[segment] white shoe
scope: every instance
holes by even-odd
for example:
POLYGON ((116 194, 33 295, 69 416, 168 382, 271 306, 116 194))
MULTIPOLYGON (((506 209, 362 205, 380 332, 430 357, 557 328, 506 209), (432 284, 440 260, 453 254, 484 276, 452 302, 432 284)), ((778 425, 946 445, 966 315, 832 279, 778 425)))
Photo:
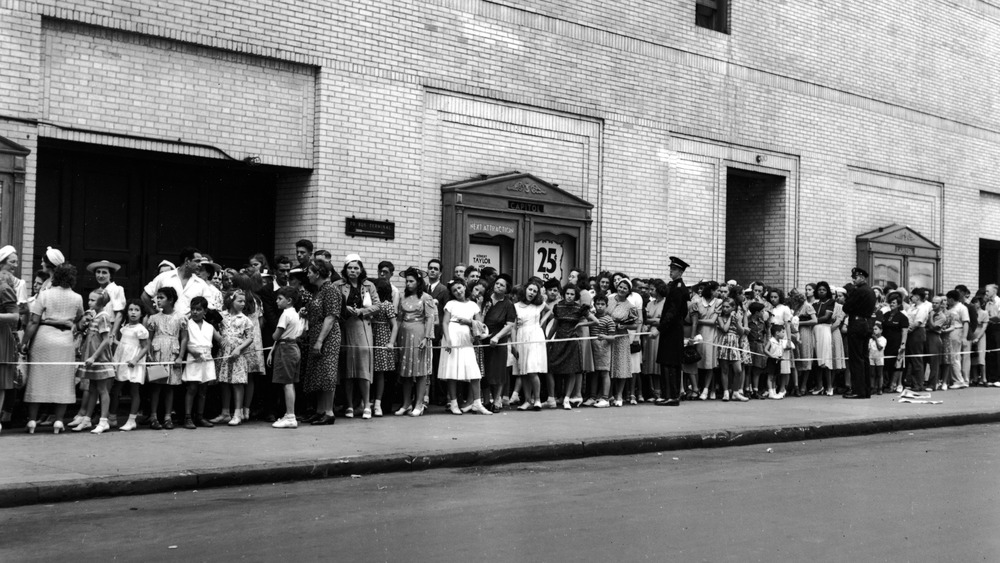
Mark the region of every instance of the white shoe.
POLYGON ((458 406, 457 400, 453 400, 449 402, 448 409, 451 414, 455 415, 459 415, 463 414, 461 409, 458 406))
POLYGON ((367 420, 372 418, 372 412, 370 408, 365 408, 363 411, 362 415, 362 419, 363 419, 367 420))
POLYGON ((345 418, 354 418, 354 409, 352 408, 347 408, 345 412, 345 418))
POLYGON ((509 405, 515 405, 519 403, 520 403, 520 398, 517 392, 516 391, 512 393, 508 402, 509 405))
POLYGON ((550 409, 556 409, 558 405, 554 397, 550 397, 542 406, 545 408, 550 409))
POLYGON ((742 392, 738 391, 737 391, 733 393, 732 392, 731 398, 736 401, 743 402, 748 402, 749 400, 742 392))
POLYGON ((297 428, 298 423, 295 417, 286 415, 286 416, 274 422, 272 425, 273 428, 297 428))
POLYGON ((374 407, 373 411, 373 415, 376 417, 381 417, 383 416, 383 412, 380 404, 376 404, 374 407))
POLYGON ((472 406, 472 412, 484 415, 492 415, 493 413, 482 404, 481 400, 476 400, 472 406))
POLYGON ((728 390, 724 390, 723 392, 722 401, 727 403, 730 399, 730 391, 728 390))
POLYGON ((403 416, 413 411, 412 407, 402 407, 394 413, 394 416, 403 416))
POLYGON ((135 417, 130 417, 126 423, 120 427, 120 431, 126 432, 129 431, 134 430, 137 426, 135 419, 135 417))
POLYGON ((83 421, 82 421, 71 429, 74 432, 81 432, 85 430, 89 429, 93 427, 93 425, 90 419, 85 417, 83 421))
POLYGON ((583 405, 581 406, 591 407, 595 406, 597 402, 594 398, 589 398, 581 404, 583 405))
POLYGON ((67 426, 67 427, 72 428, 78 425, 83 422, 83 420, 88 418, 82 415, 76 415, 72 420, 67 426))
POLYGON ((617 407, 623 407, 624 401, 621 399, 616 399, 613 403, 614 406, 617 407))
POLYGON ((109 420, 106 418, 101 418, 98 425, 90 432, 93 434, 101 434, 110 429, 109 420))
POLYGON ((237 426, 241 424, 243 420, 242 416, 236 415, 231 418, 227 424, 229 425, 227 426, 237 426))
POLYGON ((709 400, 716 400, 716 393, 713 389, 709 394, 708 399, 709 400))
POLYGON ((601 399, 597 401, 593 404, 594 409, 595 408, 607 408, 611 406, 609 402, 605 399, 601 399))
POLYGON ((524 403, 519 406, 518 406, 516 410, 521 411, 525 411, 529 410, 532 406, 529 402, 525 402, 524 403))
POLYGON ((572 408, 568 397, 563 399, 562 408, 565 410, 572 410, 572 408))

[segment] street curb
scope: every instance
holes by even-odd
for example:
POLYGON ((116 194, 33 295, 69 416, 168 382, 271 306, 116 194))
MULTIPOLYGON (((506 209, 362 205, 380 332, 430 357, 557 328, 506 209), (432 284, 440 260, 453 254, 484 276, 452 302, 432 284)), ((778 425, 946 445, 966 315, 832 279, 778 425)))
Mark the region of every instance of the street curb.
POLYGON ((63 480, 55 482, 34 482, 0 485, 0 508, 84 500, 105 497, 128 496, 180 491, 383 473, 549 461, 613 455, 629 455, 701 448, 714 448, 846 437, 924 429, 1000 422, 1000 412, 979 412, 920 417, 867 419, 840 423, 712 430, 699 433, 685 433, 532 444, 487 450, 472 450, 442 453, 355 456, 323 460, 257 464, 216 469, 153 473, 101 478, 63 480))

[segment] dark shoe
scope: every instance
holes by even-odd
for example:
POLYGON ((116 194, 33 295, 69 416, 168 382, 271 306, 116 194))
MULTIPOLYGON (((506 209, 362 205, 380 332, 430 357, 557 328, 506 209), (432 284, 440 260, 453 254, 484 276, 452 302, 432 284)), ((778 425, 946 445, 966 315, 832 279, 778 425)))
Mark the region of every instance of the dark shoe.
POLYGON ((680 401, 677 399, 668 399, 670 400, 666 400, 663 404, 666 406, 671 406, 676 407, 680 406, 680 401))
POLYGON ((195 423, 192 418, 188 417, 185 420, 184 424, 184 428, 189 429, 195 429, 198 427, 195 423))
POLYGON ((152 418, 150 422, 150 428, 153 430, 161 430, 163 427, 160 423, 156 418, 152 418))
POLYGON ((171 417, 167 417, 164 421, 162 427, 166 430, 170 430, 174 429, 174 424, 171 417))
POLYGON ((309 423, 312 425, 318 426, 325 425, 331 425, 335 424, 336 417, 332 415, 321 414, 317 419, 309 423))
POLYGON ((214 424, 208 420, 202 417, 198 417, 195 421, 196 426, 201 427, 209 428, 214 427, 214 424))
POLYGON ((843 395, 844 400, 845 399, 857 399, 862 398, 858 395, 853 393, 848 393, 843 395))
POLYGON ((310 416, 300 421, 301 422, 307 424, 311 424, 324 416, 322 413, 315 413, 310 416))
POLYGON ((274 414, 269 414, 265 417, 265 421, 268 423, 273 423, 277 420, 274 414))

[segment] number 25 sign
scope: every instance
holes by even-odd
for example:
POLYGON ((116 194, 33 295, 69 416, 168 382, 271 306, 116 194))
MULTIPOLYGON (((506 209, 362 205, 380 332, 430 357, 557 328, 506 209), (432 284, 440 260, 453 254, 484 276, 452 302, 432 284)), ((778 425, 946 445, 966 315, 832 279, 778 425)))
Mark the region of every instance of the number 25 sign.
POLYGON ((561 280, 563 277, 562 264, 564 253, 563 243, 549 240, 535 241, 534 263, 535 267, 534 274, 544 280, 553 279, 557 279, 561 280))

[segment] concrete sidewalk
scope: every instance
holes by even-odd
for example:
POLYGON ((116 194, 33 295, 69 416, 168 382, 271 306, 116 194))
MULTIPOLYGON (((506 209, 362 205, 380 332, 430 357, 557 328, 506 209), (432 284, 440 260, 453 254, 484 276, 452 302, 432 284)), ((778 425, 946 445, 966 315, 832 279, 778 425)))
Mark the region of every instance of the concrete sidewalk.
POLYGON ((99 436, 88 433, 51 435, 51 428, 39 428, 33 436, 20 429, 5 429, 0 437, 0 507, 148 493, 370 473, 560 459, 814 439, 1000 421, 1000 389, 976 388, 933 393, 940 405, 900 404, 896 395, 877 396, 869 400, 846 400, 839 397, 811 397, 743 403, 685 402, 678 408, 643 405, 620 408, 524 412, 508 411, 492 416, 447 414, 439 407, 418 418, 389 416, 371 421, 340 419, 332 426, 277 430, 262 422, 193 430, 152 431, 145 426, 131 433, 112 431, 99 436))

